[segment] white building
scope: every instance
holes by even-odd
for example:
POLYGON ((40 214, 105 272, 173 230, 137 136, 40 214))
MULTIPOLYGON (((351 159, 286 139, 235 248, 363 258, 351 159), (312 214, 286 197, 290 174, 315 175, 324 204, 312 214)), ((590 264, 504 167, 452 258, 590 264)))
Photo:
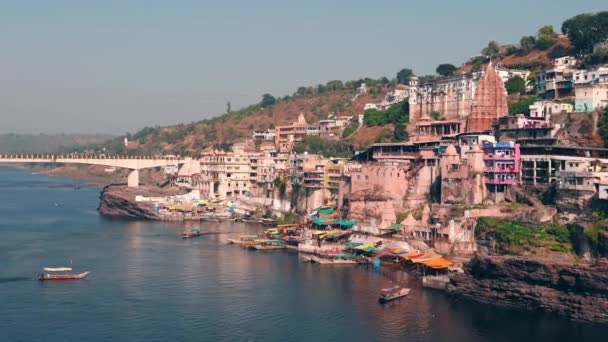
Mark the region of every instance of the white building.
POLYGON ((593 83, 608 83, 608 67, 601 67, 594 70, 575 70, 573 73, 573 81, 575 85, 593 83))
POLYGON ((274 140, 276 135, 276 133, 275 129, 268 129, 264 131, 254 131, 251 137, 255 140, 274 140))
POLYGON ((558 100, 541 100, 535 102, 529 106, 530 112, 530 116, 536 118, 543 118, 549 120, 552 114, 555 114, 565 112, 574 112, 574 107, 572 104, 563 102, 558 100))
POLYGON ((575 57, 571 56, 565 56, 563 57, 554 59, 554 69, 560 71, 564 71, 573 69, 576 65, 577 61, 575 57))
MULTIPOLYGON (((497 72, 503 83, 507 82, 510 79, 517 76, 521 77, 526 83, 527 85, 527 79, 530 74, 530 70, 518 69, 510 69, 501 67, 497 67, 497 72)), ((526 84, 526 90, 531 90, 533 86, 527 86, 526 84)))
POLYGON ((590 112, 596 110, 600 110, 604 108, 608 105, 608 83, 600 84, 593 83, 591 84, 584 84, 578 85, 575 89, 575 112, 590 112))

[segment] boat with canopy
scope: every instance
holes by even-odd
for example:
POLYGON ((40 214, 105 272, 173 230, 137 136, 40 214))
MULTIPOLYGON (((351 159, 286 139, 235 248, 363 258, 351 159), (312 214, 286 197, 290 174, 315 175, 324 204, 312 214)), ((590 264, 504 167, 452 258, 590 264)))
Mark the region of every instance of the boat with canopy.
POLYGON ((82 279, 86 277, 90 272, 88 271, 77 274, 68 273, 72 271, 72 268, 68 267, 59 267, 55 268, 51 267, 45 267, 42 272, 37 276, 40 281, 53 280, 69 280, 82 279))

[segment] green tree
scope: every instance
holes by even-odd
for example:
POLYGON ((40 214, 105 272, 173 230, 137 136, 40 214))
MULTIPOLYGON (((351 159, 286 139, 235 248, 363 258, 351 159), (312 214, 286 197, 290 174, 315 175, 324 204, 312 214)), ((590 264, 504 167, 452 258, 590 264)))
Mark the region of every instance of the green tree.
POLYGON ((382 77, 379 79, 379 83, 383 85, 387 85, 391 82, 390 81, 387 77, 382 77))
POLYGON ((601 42, 608 39, 608 10, 594 14, 581 14, 573 17, 563 22, 561 31, 568 36, 576 52, 588 53, 592 51, 594 44, 601 42))
POLYGON ((482 55, 486 56, 487 57, 494 57, 498 55, 500 51, 500 47, 498 43, 495 41, 490 41, 486 47, 481 51, 482 55))
POLYGON ((266 107, 274 105, 276 103, 276 99, 270 94, 267 93, 262 95, 262 100, 260 104, 261 106, 266 107))
POLYGON ((304 96, 306 93, 306 87, 300 86, 302 87, 298 87, 298 89, 296 91, 296 95, 299 96, 304 96))
POLYGON ((342 134, 342 137, 345 138, 349 136, 355 132, 356 131, 356 127, 351 126, 347 126, 344 130, 342 134))
POLYGON ((597 128, 598 134, 602 139, 604 143, 604 147, 608 147, 608 107, 599 115, 597 128))
POLYGON ((440 64, 436 69, 437 74, 441 75, 442 76, 452 76, 457 70, 457 69, 454 65, 450 64, 440 64))
POLYGON ((332 91, 339 90, 344 88, 344 85, 342 81, 340 80, 334 80, 327 82, 326 87, 326 88, 328 91, 332 91))
POLYGON ((432 111, 430 115, 433 120, 439 120, 439 119, 441 115, 439 112, 435 111, 432 111))
POLYGON ((408 138, 407 131, 406 133, 405 126, 401 123, 399 123, 395 125, 395 126, 393 134, 393 142, 399 142, 406 141, 408 138))
POLYGON ((475 61, 472 65, 471 71, 473 72, 477 72, 481 71, 483 65, 483 61, 479 60, 477 61, 475 61))
POLYGON ((514 76, 505 82, 505 87, 507 91, 508 94, 524 94, 526 90, 526 86, 525 81, 522 77, 518 76, 514 76))
POLYGON ((364 112, 364 124, 367 126, 383 126, 386 122, 386 118, 384 112, 380 111, 376 109, 369 109, 364 112))
POLYGON ((324 84, 319 84, 317 87, 317 93, 321 94, 326 92, 327 90, 327 89, 324 84))
POLYGON ((421 84, 430 83, 435 81, 436 79, 437 81, 437 76, 435 75, 423 75, 418 78, 418 83, 421 84))
POLYGON ((534 49, 536 45, 536 38, 533 36, 525 36, 520 39, 520 47, 522 51, 523 54, 527 54, 533 50, 535 50, 534 49))
POLYGON ((396 75, 397 82, 400 84, 404 84, 407 85, 410 79, 413 75, 413 71, 411 69, 403 68, 405 69, 401 69, 396 75))
POLYGON ((510 104, 508 106, 509 113, 510 115, 521 114, 528 116, 530 115, 530 111, 529 106, 535 102, 536 101, 536 97, 532 96, 526 98, 522 98, 518 101, 510 104))
POLYGON ((293 151, 299 154, 306 152, 323 155, 325 157, 333 157, 350 158, 353 154, 353 147, 348 143, 343 141, 327 140, 317 136, 307 136, 301 141, 295 144, 293 151))
POLYGON ((554 43, 554 30, 552 25, 546 25, 544 26, 538 30, 536 42, 536 47, 540 50, 545 50, 552 46, 554 43))

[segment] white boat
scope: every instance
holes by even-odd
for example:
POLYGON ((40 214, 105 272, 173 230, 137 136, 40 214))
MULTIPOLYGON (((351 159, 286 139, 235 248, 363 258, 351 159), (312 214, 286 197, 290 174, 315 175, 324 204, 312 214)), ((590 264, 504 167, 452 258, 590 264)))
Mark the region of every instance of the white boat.
POLYGON ((68 273, 72 271, 72 267, 63 267, 55 268, 48 267, 43 268, 43 272, 41 272, 38 276, 39 281, 56 280, 73 280, 82 279, 86 277, 90 272, 83 272, 78 274, 68 273))
POLYGON ((383 304, 390 301, 407 296, 409 294, 410 290, 409 288, 402 288, 398 286, 394 286, 394 287, 382 289, 381 292, 379 300, 380 303, 383 304))

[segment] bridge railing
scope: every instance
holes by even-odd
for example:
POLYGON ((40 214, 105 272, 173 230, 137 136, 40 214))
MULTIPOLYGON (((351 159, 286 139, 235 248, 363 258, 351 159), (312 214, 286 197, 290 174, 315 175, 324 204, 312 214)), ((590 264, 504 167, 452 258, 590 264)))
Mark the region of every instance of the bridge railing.
POLYGON ((164 157, 142 156, 129 156, 107 155, 81 155, 83 154, 76 155, 70 154, 64 155, 36 154, 0 154, 0 159, 43 159, 47 160, 50 159, 54 160, 59 159, 65 159, 82 160, 87 159, 110 160, 178 160, 181 158, 175 157, 164 157))

